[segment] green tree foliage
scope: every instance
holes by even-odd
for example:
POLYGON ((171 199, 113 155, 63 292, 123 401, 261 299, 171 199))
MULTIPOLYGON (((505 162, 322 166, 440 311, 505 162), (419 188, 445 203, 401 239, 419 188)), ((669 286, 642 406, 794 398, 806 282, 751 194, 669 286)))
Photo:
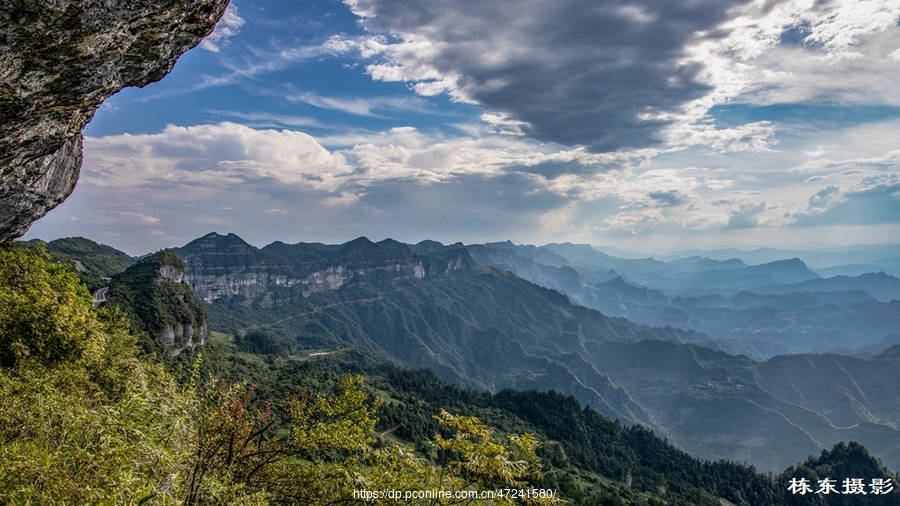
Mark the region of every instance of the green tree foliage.
POLYGON ((251 330, 242 335, 238 334, 234 338, 236 346, 241 350, 250 353, 265 355, 287 355, 291 350, 291 346, 283 339, 272 336, 266 332, 255 330, 251 330))
POLYGON ((82 237, 56 239, 47 243, 47 248, 55 260, 60 256, 65 261, 79 261, 89 273, 108 277, 123 271, 133 262, 128 255, 109 246, 103 245, 82 237))
POLYGON ((308 392, 293 395, 286 400, 285 404, 292 420, 289 447, 292 458, 290 465, 284 466, 279 494, 298 504, 322 504, 346 502, 355 502, 352 494, 356 484, 384 485, 384 481, 390 481, 390 464, 374 456, 374 427, 377 420, 374 414, 378 402, 368 402, 368 394, 361 389, 362 377, 347 375, 340 379, 329 395, 315 395, 308 392))
MULTIPOLYGON (((475 491, 492 490, 501 487, 528 487, 528 479, 539 478, 539 465, 535 450, 539 444, 533 435, 509 435, 506 445, 497 441, 488 427, 473 417, 454 416, 444 411, 434 418, 455 434, 449 438, 435 437, 435 446, 445 457, 440 465, 431 464, 400 447, 378 447, 374 432, 379 402, 373 401, 363 388, 362 376, 344 375, 328 395, 316 395, 306 391, 291 396, 284 401, 284 408, 291 418, 290 435, 283 442, 272 436, 271 430, 275 424, 268 403, 253 409, 249 401, 251 390, 240 384, 231 386, 211 380, 198 387, 194 416, 197 421, 196 438, 185 504, 365 504, 366 500, 357 491, 412 490, 475 491)), ((452 496, 447 498, 412 500, 413 504, 465 504, 471 500, 452 496)), ((480 504, 513 504, 512 499, 505 497, 492 500, 479 500, 480 504)), ((550 498, 525 501, 530 504, 558 504, 550 498)))
POLYGON ((0 347, 3 358, 0 370, 0 481, 0 504, 126 504, 139 501, 142 497, 157 496, 160 504, 172 499, 187 443, 188 423, 186 398, 162 367, 136 359, 136 340, 127 332, 127 321, 116 311, 95 312, 90 296, 67 266, 50 262, 40 248, 28 252, 7 243, 0 248, 0 347))
POLYGON ((91 296, 68 266, 49 262, 46 252, 40 245, 34 253, 25 252, 8 243, 0 247, 0 365, 7 367, 30 364, 52 366, 65 362, 97 359, 103 345, 104 327, 93 315, 91 296))
POLYGON ((56 239, 47 243, 37 240, 17 243, 25 247, 41 246, 46 249, 52 259, 57 262, 69 265, 91 292, 108 285, 110 277, 125 270, 134 261, 128 255, 111 247, 103 245, 82 237, 56 239), (76 262, 80 268, 75 268, 76 262))
POLYGON ((271 478, 270 467, 284 456, 283 446, 279 441, 271 437, 268 431, 275 424, 269 402, 258 406, 250 406, 252 390, 242 383, 232 385, 212 379, 201 384, 196 373, 191 382, 195 396, 191 405, 191 417, 194 421, 192 448, 189 472, 185 479, 185 504, 267 504, 271 496, 266 489, 266 484, 271 478))
MULTIPOLYGON (((508 447, 496 440, 492 430, 476 417, 453 415, 442 409, 434 418, 444 426, 454 429, 455 433, 448 439, 436 434, 434 444, 444 458, 439 472, 438 485, 443 490, 493 491, 511 489, 519 490, 527 488, 529 480, 541 479, 541 467, 536 453, 539 443, 534 434, 507 435, 508 447)), ((525 496, 520 499, 527 504, 557 504, 557 499, 525 496)), ((499 504, 511 504, 515 502, 512 497, 502 496, 488 502, 499 504)))

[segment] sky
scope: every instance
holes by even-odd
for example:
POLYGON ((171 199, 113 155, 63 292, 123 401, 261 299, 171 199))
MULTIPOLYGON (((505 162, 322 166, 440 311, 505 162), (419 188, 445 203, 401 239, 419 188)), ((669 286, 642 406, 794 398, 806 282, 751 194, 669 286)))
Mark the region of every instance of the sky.
POLYGON ((136 255, 180 245, 212 231, 237 234, 258 247, 273 241, 341 243, 360 236, 414 243, 425 239, 469 243, 508 240, 532 245, 566 241, 647 250, 759 246, 805 248, 900 242, 900 3, 895 0, 621 0, 233 0, 213 34, 179 60, 171 75, 142 89, 128 88, 106 101, 85 130, 82 175, 71 197, 32 226, 25 239, 84 236, 136 255))

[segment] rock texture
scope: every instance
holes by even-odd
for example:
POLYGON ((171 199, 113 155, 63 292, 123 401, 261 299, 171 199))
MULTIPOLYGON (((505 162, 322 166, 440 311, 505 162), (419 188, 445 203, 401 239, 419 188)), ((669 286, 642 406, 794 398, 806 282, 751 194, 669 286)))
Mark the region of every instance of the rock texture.
POLYGON ((374 243, 363 237, 342 245, 300 244, 290 245, 274 243, 261 249, 255 248, 234 234, 222 235, 211 233, 173 251, 184 264, 184 277, 180 279, 189 285, 198 298, 207 303, 240 299, 244 305, 267 307, 351 285, 371 283, 375 280, 390 283, 446 275, 453 271, 465 269, 472 263, 466 251, 461 247, 449 254, 430 256, 413 254, 407 246, 391 240, 374 243))
POLYGON ((179 56, 196 45, 211 32, 227 6, 228 0, 11 0, 0 2, 0 241, 25 234, 32 223, 68 197, 77 181, 82 161, 82 130, 105 99, 127 86, 142 86, 160 79, 170 72, 179 56))

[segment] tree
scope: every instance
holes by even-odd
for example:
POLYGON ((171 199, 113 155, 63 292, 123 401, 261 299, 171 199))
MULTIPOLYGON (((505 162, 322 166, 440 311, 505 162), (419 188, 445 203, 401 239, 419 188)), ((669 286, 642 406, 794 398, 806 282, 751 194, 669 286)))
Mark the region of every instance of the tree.
MULTIPOLYGON (((437 435, 433 442, 443 460, 436 465, 402 447, 380 445, 374 433, 379 402, 365 393, 362 376, 346 375, 325 395, 304 391, 288 397, 281 406, 291 419, 288 432, 280 435, 271 404, 252 405, 252 389, 244 383, 228 384, 212 379, 199 381, 199 361, 186 389, 159 364, 140 356, 127 316, 118 310, 96 310, 88 293, 68 267, 51 262, 39 247, 30 252, 7 243, 0 246, 0 400, 0 504, 236 504, 261 506, 268 504, 369 504, 358 492, 380 490, 469 492, 504 487, 526 487, 528 480, 539 475, 534 435, 508 436, 505 443, 498 441, 488 427, 473 417, 459 417, 443 411, 436 418, 454 434, 446 438, 437 435)), ((413 504, 469 504, 473 500, 456 495, 444 498, 411 497, 413 504)), ((484 504, 511 504, 510 497, 475 501, 484 504)), ((549 498, 532 503, 553 503, 549 498)))
POLYGON ((8 241, 0 246, 0 366, 7 368, 32 365, 54 366, 66 362, 95 359, 103 344, 103 326, 94 313, 90 294, 67 265, 51 263, 43 245, 32 251, 25 251, 8 241))
POLYGON ((117 311, 96 311, 87 291, 65 265, 52 263, 41 249, 25 251, 8 242, 0 246, 0 400, 0 504, 129 504, 153 497, 158 505, 174 500, 188 435, 187 399, 161 366, 137 359, 136 339, 127 332, 128 322, 117 311))
MULTIPOLYGON (((540 466, 536 451, 540 444, 534 434, 506 435, 508 447, 496 439, 491 429, 475 417, 453 415, 443 410, 434 417, 444 426, 455 429, 455 434, 448 439, 436 434, 434 444, 444 457, 438 476, 432 485, 440 489, 452 491, 470 491, 527 490, 529 481, 541 478, 540 466)), ((559 500, 539 492, 535 494, 511 492, 503 497, 479 501, 488 504, 514 504, 516 497, 527 504, 560 504, 559 500)), ((444 501, 439 504, 455 504, 463 500, 454 498, 444 501)))

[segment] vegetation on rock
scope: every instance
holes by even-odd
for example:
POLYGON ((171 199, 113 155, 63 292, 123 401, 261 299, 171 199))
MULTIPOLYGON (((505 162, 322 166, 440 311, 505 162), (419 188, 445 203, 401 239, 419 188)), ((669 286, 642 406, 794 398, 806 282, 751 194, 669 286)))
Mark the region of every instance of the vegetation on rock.
POLYGON ((133 332, 142 336, 142 345, 149 350, 158 350, 161 333, 172 332, 173 342, 169 344, 181 349, 186 343, 183 330, 180 336, 175 330, 189 326, 198 336, 199 342, 201 330, 206 327, 206 314, 200 302, 193 293, 188 285, 179 280, 184 270, 181 262, 170 250, 162 250, 139 261, 121 273, 114 276, 109 284, 109 305, 119 307, 131 318, 133 332))

